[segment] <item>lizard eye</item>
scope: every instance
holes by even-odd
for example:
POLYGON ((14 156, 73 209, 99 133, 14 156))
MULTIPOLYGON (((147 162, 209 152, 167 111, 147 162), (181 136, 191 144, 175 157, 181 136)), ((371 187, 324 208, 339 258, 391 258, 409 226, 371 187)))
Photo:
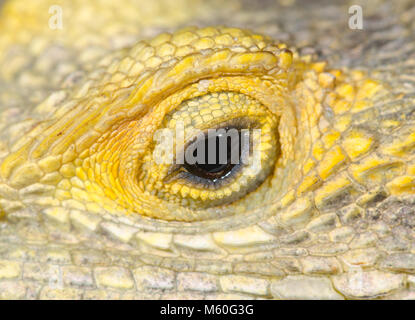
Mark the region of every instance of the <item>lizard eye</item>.
POLYGON ((237 164, 240 164, 241 160, 241 148, 242 144, 240 131, 234 128, 225 128, 223 134, 222 132, 214 134, 211 136, 205 136, 186 147, 185 151, 185 155, 190 155, 191 160, 185 160, 184 168, 190 173, 195 176, 215 183, 219 180, 222 180, 229 176, 237 164), (231 136, 227 136, 227 132, 232 132, 237 133, 232 136, 237 137, 236 142, 231 136))
POLYGON ((214 183, 219 180, 225 179, 235 170, 235 166, 242 164, 242 154, 249 152, 249 146, 246 141, 242 141, 243 137, 247 140, 245 135, 241 135, 242 130, 227 127, 211 134, 204 134, 201 139, 197 139, 185 148, 185 155, 190 155, 190 160, 185 160, 184 168, 193 175, 203 179, 206 179, 214 183))
POLYGON ((168 140, 163 134, 159 137, 158 142, 145 157, 145 162, 139 170, 146 173, 143 177, 145 181, 160 180, 164 183, 156 187, 151 183, 144 183, 144 189, 151 193, 155 188, 157 197, 193 209, 207 208, 234 202, 261 185, 269 175, 279 154, 278 117, 257 101, 241 93, 227 92, 216 92, 182 102, 178 108, 167 114, 163 122, 163 133, 171 136, 168 140))

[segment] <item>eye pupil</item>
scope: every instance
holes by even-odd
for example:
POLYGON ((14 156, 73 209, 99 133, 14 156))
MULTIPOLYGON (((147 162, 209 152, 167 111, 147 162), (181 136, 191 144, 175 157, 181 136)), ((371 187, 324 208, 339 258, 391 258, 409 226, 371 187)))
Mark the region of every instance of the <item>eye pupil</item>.
POLYGON ((213 180, 222 179, 226 177, 239 162, 232 161, 235 157, 234 153, 236 153, 239 160, 241 153, 241 147, 240 130, 237 131, 237 139, 230 137, 232 136, 225 135, 229 128, 225 128, 225 134, 223 132, 218 134, 213 137, 209 137, 205 135, 205 139, 201 141, 197 142, 200 145, 196 145, 193 155, 197 161, 193 164, 185 163, 185 167, 187 171, 197 176, 207 179, 213 180), (198 152, 202 152, 198 158, 198 152), (226 146, 224 143, 226 140, 226 146))
MULTIPOLYGON (((215 137, 215 142, 216 154, 216 158, 214 163, 209 163, 209 152, 208 148, 210 143, 212 139, 205 139, 205 150, 208 150, 208 152, 205 152, 205 160, 202 164, 196 161, 196 165, 202 170, 208 173, 218 173, 223 171, 228 168, 231 160, 231 140, 228 136, 227 138, 226 159, 226 163, 220 163, 220 149, 219 144, 220 146, 220 137, 215 137)), ((197 149, 195 151, 197 157, 197 149)))

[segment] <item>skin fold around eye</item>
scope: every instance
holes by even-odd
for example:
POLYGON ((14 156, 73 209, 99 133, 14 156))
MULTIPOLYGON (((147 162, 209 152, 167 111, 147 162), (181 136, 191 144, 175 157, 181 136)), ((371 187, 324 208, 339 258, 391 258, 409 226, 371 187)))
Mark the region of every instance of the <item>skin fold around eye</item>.
MULTIPOLYGON (((117 79, 117 86, 111 85, 112 81, 107 78, 126 68, 123 62, 109 66, 107 72, 87 85, 73 92, 77 104, 63 102, 58 110, 15 144, 14 152, 4 159, 0 168, 1 179, 9 179, 11 186, 19 188, 34 184, 47 174, 46 181, 52 179, 56 187, 55 197, 71 206, 80 202, 92 212, 108 212, 115 215, 132 214, 170 221, 200 221, 224 217, 256 210, 255 203, 275 202, 283 195, 280 191, 297 173, 285 165, 294 154, 296 139, 296 117, 291 94, 305 65, 285 44, 276 43, 266 37, 241 30, 225 28, 207 28, 197 30, 201 39, 208 35, 215 38, 204 51, 199 49, 202 42, 192 43, 194 37, 187 31, 161 35, 150 42, 143 42, 120 53, 134 62, 125 80, 117 79), (203 112, 189 117, 180 117, 186 127, 202 130, 219 126, 234 119, 244 117, 261 122, 261 170, 257 172, 241 171, 241 178, 216 190, 198 188, 187 181, 165 184, 164 179, 169 167, 155 166, 152 155, 155 146, 154 135, 157 130, 174 126, 174 116, 194 107, 185 103, 197 104, 203 99, 212 99, 203 112), (174 56, 162 50, 169 42, 177 47, 174 56), (225 42, 223 35, 230 32, 234 36, 225 42), (161 55, 159 59, 148 57, 155 52, 161 55), (242 47, 239 38, 248 39, 242 47), (271 177, 282 174, 276 182, 271 177), (269 183, 274 184, 270 190, 269 183)), ((192 136, 191 130, 185 135, 192 136)))
MULTIPOLYGON (((140 42, 117 53, 122 59, 107 65, 101 60, 101 76, 92 78, 61 101, 45 121, 40 122, 18 140, 0 165, 0 177, 13 189, 27 188, 40 183, 52 185, 53 198, 71 208, 84 208, 94 213, 121 216, 130 215, 130 219, 142 221, 144 217, 165 221, 190 222, 215 220, 220 227, 220 219, 240 215, 245 218, 269 215, 278 210, 278 219, 285 225, 304 223, 327 198, 324 194, 313 195, 314 190, 327 180, 336 179, 331 185, 333 194, 350 183, 347 174, 335 174, 354 158, 364 155, 365 149, 357 150, 351 142, 356 134, 371 148, 370 135, 364 131, 351 135, 347 131, 352 119, 346 113, 353 100, 355 108, 364 108, 368 99, 380 92, 382 87, 379 83, 366 78, 362 72, 347 73, 340 70, 329 70, 325 62, 312 62, 309 57, 301 57, 296 50, 266 37, 243 30, 219 27, 178 31, 172 34, 162 34, 148 42, 140 42), (261 129, 260 149, 261 171, 251 172, 245 166, 230 180, 215 189, 207 188, 187 179, 164 182, 171 166, 157 164, 152 155, 156 147, 155 133, 164 129, 174 129, 180 119, 185 129, 184 139, 172 139, 174 147, 182 150, 197 131, 222 127, 239 118, 249 119, 261 129), (286 212, 278 208, 295 207, 286 212)), ((351 174, 361 181, 358 165, 351 174)))

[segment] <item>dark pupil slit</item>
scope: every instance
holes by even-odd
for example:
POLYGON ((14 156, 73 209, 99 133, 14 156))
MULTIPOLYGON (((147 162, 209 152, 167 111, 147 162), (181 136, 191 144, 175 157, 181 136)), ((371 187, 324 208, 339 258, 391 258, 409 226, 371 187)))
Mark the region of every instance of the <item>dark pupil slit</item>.
MULTIPOLYGON (((231 161, 236 158, 239 160, 241 153, 241 135, 238 129, 237 135, 232 138, 223 133, 209 138, 205 133, 205 139, 200 141, 195 142, 194 146, 193 156, 196 160, 195 164, 190 164, 186 161, 184 165, 188 172, 203 178, 214 180, 225 178, 240 161, 231 161), (198 156, 198 152, 202 152, 199 158, 198 156), (215 153, 210 153, 211 150, 215 150, 215 153), (204 143, 204 147, 200 145, 204 143)), ((228 128, 224 130, 227 132, 228 128)))

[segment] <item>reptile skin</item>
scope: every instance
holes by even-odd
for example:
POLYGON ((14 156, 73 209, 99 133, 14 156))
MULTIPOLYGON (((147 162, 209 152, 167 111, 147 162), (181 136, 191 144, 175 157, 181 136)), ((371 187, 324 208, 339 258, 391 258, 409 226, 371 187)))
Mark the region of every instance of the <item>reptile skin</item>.
POLYGON ((9 1, 2 4, 0 20, 0 299, 274 299, 415 298, 415 7, 412 1, 225 1, 95 1, 65 0, 9 1), (171 127, 181 118, 187 131, 214 126, 236 117, 255 118, 265 133, 260 143, 262 172, 235 177, 231 183, 213 187, 182 176, 167 180, 170 166, 152 162, 155 130, 171 127), (363 30, 348 29, 349 6, 357 4, 363 7, 363 30), (62 10, 62 28, 53 28, 57 8, 62 10))

